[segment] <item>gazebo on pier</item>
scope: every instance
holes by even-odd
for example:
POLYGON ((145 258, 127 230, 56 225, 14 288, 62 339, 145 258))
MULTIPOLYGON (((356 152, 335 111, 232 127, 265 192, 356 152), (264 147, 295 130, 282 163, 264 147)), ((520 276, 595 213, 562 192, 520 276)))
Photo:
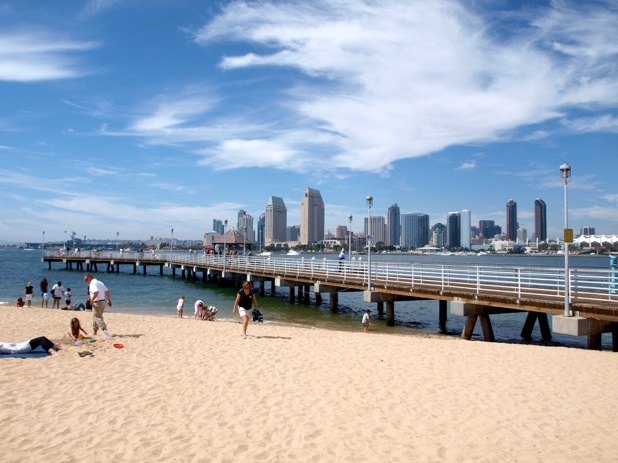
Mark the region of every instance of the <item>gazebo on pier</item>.
POLYGON ((223 234, 219 235, 213 240, 212 245, 223 245, 229 249, 232 245, 234 249, 243 248, 243 247, 251 249, 253 242, 241 234, 235 229, 233 228, 223 234))

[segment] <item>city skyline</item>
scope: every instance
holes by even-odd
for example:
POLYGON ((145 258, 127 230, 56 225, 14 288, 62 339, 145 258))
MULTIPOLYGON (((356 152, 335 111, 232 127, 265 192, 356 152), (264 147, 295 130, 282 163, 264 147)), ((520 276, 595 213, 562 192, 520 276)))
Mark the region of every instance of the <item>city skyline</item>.
POLYGON ((374 196, 373 214, 388 218, 388 209, 396 203, 400 214, 425 213, 432 224, 445 223, 449 211, 471 211, 470 222, 492 221, 506 231, 506 202, 512 198, 517 204, 517 223, 531 234, 535 227, 535 198, 545 201, 547 239, 562 238, 564 219, 564 186, 558 168, 567 161, 573 170, 568 188, 569 226, 575 230, 592 226, 598 234, 618 234, 618 182, 612 168, 618 144, 618 75, 615 33, 618 28, 618 9, 614 0, 468 2, 461 0, 350 0, 295 2, 285 0, 201 2, 197 0, 46 2, 7 0, 0 5, 0 160, 0 243, 62 241, 71 233, 98 240, 133 239, 172 235, 178 239, 198 239, 219 220, 238 227, 238 210, 253 216, 253 233, 271 195, 281 198, 287 208, 287 225, 301 224, 301 202, 307 184, 320 191, 324 205, 324 231, 334 233, 339 225, 361 234, 367 215, 366 196, 374 196))

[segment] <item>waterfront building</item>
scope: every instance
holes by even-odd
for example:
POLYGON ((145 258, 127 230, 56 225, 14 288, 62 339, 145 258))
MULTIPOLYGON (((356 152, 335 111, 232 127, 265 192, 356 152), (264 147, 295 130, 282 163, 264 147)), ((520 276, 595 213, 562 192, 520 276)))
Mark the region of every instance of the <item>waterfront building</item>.
POLYGON ((265 246, 265 213, 261 213, 259 217, 257 224, 257 238, 256 243, 258 246, 260 248, 265 246))
POLYGON ((485 239, 494 239, 496 235, 500 235, 502 232, 501 226, 495 225, 495 222, 493 220, 479 220, 479 234, 485 239))
POLYGON ((337 239, 347 239, 348 235, 348 227, 346 226, 340 225, 336 227, 336 233, 335 235, 337 239))
POLYGON ((535 228, 534 238, 540 242, 544 242, 547 241, 547 221, 546 204, 541 198, 536 198, 534 204, 535 228))
POLYGON ((281 243, 286 241, 287 221, 287 209, 282 198, 273 196, 270 197, 266 206, 265 217, 265 246, 277 243, 281 243))
POLYGON ((324 222, 325 212, 324 203, 321 196, 321 193, 317 190, 307 187, 304 194, 301 204, 300 243, 304 245, 324 241, 325 220, 324 222))
POLYGON ((387 233, 386 244, 392 246, 398 246, 402 244, 401 239, 401 218, 400 209, 397 203, 393 203, 388 209, 387 214, 387 233))
POLYGON ((471 211, 463 209, 460 213, 460 247, 467 249, 471 249, 471 211))
POLYGON ((527 241, 527 229, 523 227, 519 227, 517 231, 517 242, 520 243, 526 243, 527 241))
POLYGON ((408 213, 401 215, 401 244, 402 248, 413 250, 425 246, 429 244, 430 232, 429 215, 422 213, 408 213))
POLYGON ((300 226, 298 225, 294 225, 292 226, 288 226, 286 232, 286 240, 288 243, 291 242, 297 242, 299 241, 300 231, 300 226))
POLYGON ((238 232, 246 238, 252 241, 254 236, 253 223, 253 217, 249 214, 248 214, 243 210, 239 210, 238 214, 237 223, 237 228, 238 232))
POLYGON ((371 235, 372 242, 372 246, 378 243, 385 243, 386 235, 386 225, 384 216, 371 216, 371 223, 368 229, 368 219, 366 216, 364 219, 364 230, 365 236, 371 235))
POLYGON ((446 246, 447 240, 447 226, 441 223, 436 223, 432 228, 432 243, 434 247, 443 248, 446 246))
POLYGON ((587 236, 591 235, 595 235, 596 233, 595 227, 587 226, 583 226, 585 227, 581 227, 580 231, 580 235, 587 236))
POLYGON ((518 222, 517 221, 517 203, 513 199, 509 199, 506 205, 506 236, 508 241, 516 241, 517 237, 518 222))
POLYGON ((212 230, 217 233, 219 234, 223 234, 224 232, 224 225, 222 220, 218 219, 213 219, 213 225, 212 230))
POLYGON ((448 212, 447 215, 446 225, 447 229, 447 241, 446 245, 450 247, 460 247, 460 240, 461 236, 460 229, 460 212, 448 212))

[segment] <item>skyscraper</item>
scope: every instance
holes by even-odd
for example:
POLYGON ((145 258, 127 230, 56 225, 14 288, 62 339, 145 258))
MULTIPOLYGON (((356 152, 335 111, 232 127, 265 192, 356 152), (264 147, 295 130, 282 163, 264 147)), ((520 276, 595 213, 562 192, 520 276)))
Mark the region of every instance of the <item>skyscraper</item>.
POLYGON ((537 198, 534 203, 535 229, 535 238, 540 241, 547 241, 547 225, 546 208, 546 204, 541 198, 537 198))
POLYGON ((257 239, 256 243, 260 248, 265 245, 265 213, 261 213, 257 223, 257 239))
POLYGON ((253 217, 249 214, 248 214, 243 210, 239 210, 237 218, 237 231, 248 239, 253 241, 254 237, 253 224, 253 217))
POLYGON ((447 215, 447 246, 452 247, 460 247, 460 240, 461 236, 460 231, 460 212, 449 212, 447 215))
POLYGON ((213 231, 219 234, 223 234, 224 232, 224 228, 223 221, 219 219, 213 219, 213 231))
POLYGON ((460 247, 467 249, 471 249, 471 212, 468 210, 462 210, 460 213, 460 247))
POLYGON ((300 244, 304 244, 317 243, 324 240, 324 219, 325 213, 324 204, 320 192, 317 190, 307 187, 304 194, 301 204, 300 244))
POLYGON ((430 235, 429 215, 422 213, 401 214, 401 247, 409 249, 416 249, 424 246, 429 243, 430 235))
POLYGON ((370 225, 368 228, 368 219, 366 216, 364 219, 364 227, 365 235, 372 235, 372 246, 374 246, 378 243, 385 243, 386 235, 386 225, 384 216, 372 216, 370 225))
POLYGON ((432 238, 433 246, 440 248, 443 248, 446 244, 446 238, 447 228, 444 224, 440 223, 436 223, 432 228, 432 238))
POLYGON ((392 246, 396 246, 401 245, 401 218, 400 209, 396 202, 388 208, 387 217, 387 239, 386 244, 392 246))
POLYGON ((265 245, 267 246, 271 244, 284 242, 286 240, 287 222, 287 209, 282 198, 273 196, 270 196, 269 200, 266 206, 265 215, 265 245))
POLYGON ((513 199, 509 199, 509 200, 506 204, 506 237, 507 241, 517 241, 517 231, 518 227, 517 218, 517 203, 513 199))

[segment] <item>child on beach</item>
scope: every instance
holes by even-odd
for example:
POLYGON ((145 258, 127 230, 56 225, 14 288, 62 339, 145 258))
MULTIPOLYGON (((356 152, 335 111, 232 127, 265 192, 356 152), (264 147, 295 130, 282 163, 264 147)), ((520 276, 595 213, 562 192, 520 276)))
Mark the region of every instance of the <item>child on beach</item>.
POLYGON ((369 328, 370 324, 370 315, 369 315, 371 311, 368 308, 362 318, 362 324, 364 327, 364 331, 367 332, 369 328))
POLYGON ((65 295, 65 309, 70 310, 72 310, 71 299, 72 299, 71 288, 68 288, 65 292, 64 297, 65 295))
POLYGON ((45 308, 48 308, 49 294, 49 292, 45 292, 44 294, 43 292, 43 303, 45 308))
POLYGON ((72 318, 70 323, 70 327, 67 333, 67 336, 74 340, 78 340, 83 338, 85 337, 81 334, 82 332, 87 335, 87 333, 81 326, 80 322, 78 318, 72 318))
POLYGON ((177 313, 179 318, 182 318, 183 316, 183 311, 185 299, 185 297, 183 294, 179 299, 177 303, 177 313))

